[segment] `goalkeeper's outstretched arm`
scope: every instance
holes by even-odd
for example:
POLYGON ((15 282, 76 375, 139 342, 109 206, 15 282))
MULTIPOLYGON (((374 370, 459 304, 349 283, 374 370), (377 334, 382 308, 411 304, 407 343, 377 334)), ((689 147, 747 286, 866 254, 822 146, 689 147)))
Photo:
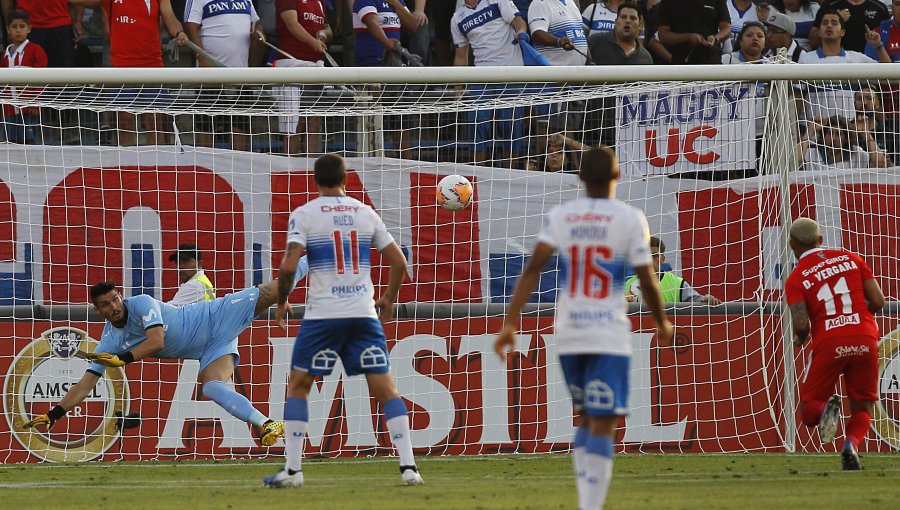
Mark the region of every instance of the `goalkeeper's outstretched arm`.
POLYGON ((101 376, 89 370, 84 375, 79 382, 69 388, 62 400, 47 413, 36 417, 24 425, 25 428, 31 428, 37 425, 45 425, 48 430, 61 418, 68 412, 82 402, 92 391, 99 381, 101 376))

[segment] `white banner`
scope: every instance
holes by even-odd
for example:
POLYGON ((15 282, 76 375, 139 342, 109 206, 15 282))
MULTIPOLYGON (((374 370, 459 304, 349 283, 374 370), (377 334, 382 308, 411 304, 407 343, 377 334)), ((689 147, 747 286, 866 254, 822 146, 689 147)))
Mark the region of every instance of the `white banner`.
POLYGON ((617 98, 616 118, 617 122, 617 147, 623 173, 627 175, 657 175, 696 171, 714 171, 741 170, 754 168, 756 155, 755 134, 756 121, 762 122, 764 112, 763 103, 764 89, 757 90, 757 85, 744 83, 713 87, 684 87, 674 90, 648 91, 622 95, 617 98))

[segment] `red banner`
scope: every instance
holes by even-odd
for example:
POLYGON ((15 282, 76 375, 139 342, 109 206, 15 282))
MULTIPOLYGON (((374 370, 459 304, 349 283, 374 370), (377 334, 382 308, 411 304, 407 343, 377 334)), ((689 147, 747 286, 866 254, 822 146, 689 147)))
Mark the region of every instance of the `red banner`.
MULTIPOLYGON (((100 324, 32 323, 0 323, 0 373, 4 375, 4 420, 0 425, 0 461, 7 462, 50 460, 129 459, 280 455, 282 447, 258 447, 250 427, 199 396, 196 362, 148 361, 129 365, 125 371, 110 370, 90 396, 49 433, 24 431, 21 425, 33 415, 46 412, 84 372, 87 364, 73 353, 90 348, 102 329, 100 324), (115 412, 141 415, 139 427, 118 432, 115 412)), ((411 412, 413 444, 419 454, 531 453, 567 450, 574 424, 567 392, 556 362, 551 319, 526 319, 517 351, 508 364, 491 351, 501 319, 446 319, 392 322, 387 327, 393 374, 411 412)), ((648 320, 635 318, 629 418, 622 420, 618 438, 620 449, 631 451, 699 452, 784 451, 785 414, 795 410, 783 408, 783 369, 778 316, 689 316, 674 317, 678 332, 672 345, 658 345, 648 320)), ((376 403, 368 395, 363 377, 346 378, 339 371, 317 383, 310 398, 310 429, 306 453, 326 455, 371 455, 393 451, 376 403)), ((241 364, 234 375, 235 388, 271 417, 281 419, 292 337, 264 322, 258 322, 241 336, 241 364)), ((820 445, 802 425, 797 436, 799 449, 816 450, 820 445)), ((886 392, 881 408, 887 410, 887 418, 896 421, 896 392, 886 392)), ((891 449, 872 432, 867 449, 891 449)), ((888 332, 897 326, 896 316, 881 324, 888 332)), ((798 353, 796 368, 800 372, 802 355, 798 353)), ((876 430, 896 430, 896 425, 876 430)))

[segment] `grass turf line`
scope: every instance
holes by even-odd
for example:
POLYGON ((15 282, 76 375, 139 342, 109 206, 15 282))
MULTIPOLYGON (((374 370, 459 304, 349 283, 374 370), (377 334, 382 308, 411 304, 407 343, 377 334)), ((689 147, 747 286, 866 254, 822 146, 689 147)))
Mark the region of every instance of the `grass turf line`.
MULTIPOLYGON (((577 506, 570 456, 566 455, 506 456, 423 458, 418 462, 427 485, 420 487, 401 487, 395 459, 312 459, 304 461, 305 487, 297 489, 264 489, 261 479, 277 470, 279 465, 268 461, 208 461, 10 465, 0 467, 0 494, 4 508, 54 508, 61 504, 68 509, 128 508, 227 509, 333 508, 338 509, 529 509, 573 508, 577 506)), ((836 454, 800 454, 672 455, 630 454, 617 456, 606 509, 669 508, 755 508, 772 509, 793 507, 840 508, 890 507, 900 500, 900 487, 894 482, 900 473, 900 463, 894 454, 863 454, 863 472, 843 473, 836 454)))

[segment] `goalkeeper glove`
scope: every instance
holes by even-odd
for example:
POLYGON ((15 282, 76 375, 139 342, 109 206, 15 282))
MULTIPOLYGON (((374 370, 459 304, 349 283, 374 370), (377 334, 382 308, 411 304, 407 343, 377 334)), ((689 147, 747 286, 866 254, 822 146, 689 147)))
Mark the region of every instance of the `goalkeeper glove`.
POLYGON ((50 430, 56 422, 66 414, 66 411, 60 406, 56 404, 48 413, 37 416, 33 419, 23 425, 23 428, 30 429, 38 425, 45 425, 48 431, 50 430))
POLYGON ((121 359, 117 355, 109 353, 98 353, 86 353, 85 358, 90 361, 95 362, 106 367, 116 368, 126 365, 126 361, 121 359))
POLYGON ((518 40, 523 42, 530 43, 531 40, 529 34, 525 32, 523 32, 518 34, 518 40))

